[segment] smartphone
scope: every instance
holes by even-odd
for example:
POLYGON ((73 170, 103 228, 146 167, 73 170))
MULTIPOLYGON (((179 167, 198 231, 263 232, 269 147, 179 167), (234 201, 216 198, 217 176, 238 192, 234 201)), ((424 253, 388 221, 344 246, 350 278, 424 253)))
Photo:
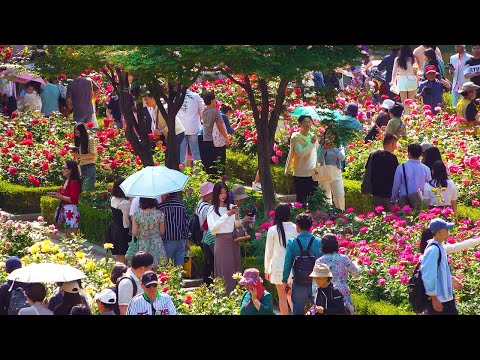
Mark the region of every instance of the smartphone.
POLYGON ((70 148, 70 152, 71 151, 74 153, 79 153, 79 147, 73 146, 68 147, 70 148))

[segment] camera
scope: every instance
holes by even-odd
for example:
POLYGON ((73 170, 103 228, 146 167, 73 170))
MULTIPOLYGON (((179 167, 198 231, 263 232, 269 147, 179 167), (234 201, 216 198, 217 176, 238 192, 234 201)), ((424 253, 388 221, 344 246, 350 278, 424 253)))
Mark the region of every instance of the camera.
POLYGON ((423 90, 423 94, 426 95, 432 95, 432 89, 429 87, 425 87, 423 90))
POLYGON ((248 216, 252 217, 256 215, 256 211, 257 211, 256 207, 252 207, 247 214, 247 216, 248 216))

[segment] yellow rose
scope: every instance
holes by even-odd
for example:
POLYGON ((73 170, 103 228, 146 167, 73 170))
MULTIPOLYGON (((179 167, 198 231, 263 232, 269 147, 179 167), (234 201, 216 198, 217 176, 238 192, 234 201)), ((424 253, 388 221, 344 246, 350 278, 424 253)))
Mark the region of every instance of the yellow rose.
POLYGON ((105 243, 104 245, 104 249, 109 250, 113 248, 115 246, 111 243, 105 243))
POLYGON ((34 245, 35 246, 30 247, 30 250, 29 250, 31 254, 34 254, 38 252, 39 250, 39 248, 38 247, 34 245))
POLYGON ((51 252, 55 252, 55 253, 59 251, 59 249, 60 249, 58 245, 54 245, 51 250, 53 251, 51 252))
POLYGON ((76 255, 78 259, 82 259, 86 256, 85 255, 83 252, 79 251, 74 253, 76 254, 74 255, 76 255))
POLYGON ((59 259, 63 259, 65 256, 66 255, 62 252, 59 252, 57 255, 57 256, 59 259))
POLYGON ((87 271, 92 270, 95 266, 95 264, 93 260, 89 259, 89 261, 88 259, 85 265, 85 267, 87 271))

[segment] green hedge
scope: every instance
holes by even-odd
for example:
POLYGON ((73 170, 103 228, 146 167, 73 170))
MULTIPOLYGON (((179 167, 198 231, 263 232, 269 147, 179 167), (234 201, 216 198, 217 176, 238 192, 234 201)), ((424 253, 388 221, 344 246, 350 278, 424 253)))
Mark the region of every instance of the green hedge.
MULTIPOLYGON (((353 180, 344 180, 345 195, 345 199, 346 207, 351 207, 355 208, 356 212, 361 213, 365 213, 373 210, 371 195, 367 196, 361 194, 361 182, 353 180)), ((472 207, 462 205, 458 205, 458 217, 470 219, 474 221, 480 220, 480 209, 472 207)))
MULTIPOLYGON (((228 176, 240 179, 248 186, 254 181, 258 166, 257 161, 257 157, 253 156, 249 156, 239 152, 234 152, 231 150, 227 150, 226 172, 228 176)), ((284 171, 285 167, 282 165, 272 165, 270 167, 273 181, 276 193, 283 194, 290 194, 294 192, 293 185, 293 178, 291 174, 285 176, 284 171)))
POLYGON ((0 206, 3 210, 11 213, 20 214, 36 213, 40 212, 40 198, 48 193, 48 191, 58 191, 61 186, 45 187, 25 187, 20 185, 12 184, 0 180, 0 206))
MULTIPOLYGON (((95 244, 102 246, 104 242, 106 230, 112 220, 111 211, 109 210, 98 209, 85 204, 79 204, 80 217, 80 230, 86 240, 95 244)), ((54 223, 54 212, 59 203, 59 200, 44 195, 40 200, 41 213, 47 223, 54 223)))
POLYGON ((400 309, 396 306, 383 301, 374 301, 370 299, 364 294, 352 293, 352 301, 354 305, 356 315, 416 315, 413 312, 400 309))

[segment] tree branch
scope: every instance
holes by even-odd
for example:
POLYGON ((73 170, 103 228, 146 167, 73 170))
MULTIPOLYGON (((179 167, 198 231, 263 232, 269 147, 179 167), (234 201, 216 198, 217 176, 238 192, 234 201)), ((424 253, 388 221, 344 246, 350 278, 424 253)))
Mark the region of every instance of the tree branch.
POLYGON ((254 95, 254 91, 251 85, 248 75, 245 75, 245 89, 249 98, 254 118, 257 125, 257 127, 260 123, 259 124, 260 119, 260 115, 258 109, 257 103, 256 103, 254 95))
POLYGON ((276 131, 277 126, 278 124, 278 120, 283 108, 285 97, 285 92, 288 85, 288 80, 286 79, 281 79, 280 82, 275 99, 275 103, 274 108, 270 115, 270 120, 269 118, 268 125, 271 131, 276 131))

